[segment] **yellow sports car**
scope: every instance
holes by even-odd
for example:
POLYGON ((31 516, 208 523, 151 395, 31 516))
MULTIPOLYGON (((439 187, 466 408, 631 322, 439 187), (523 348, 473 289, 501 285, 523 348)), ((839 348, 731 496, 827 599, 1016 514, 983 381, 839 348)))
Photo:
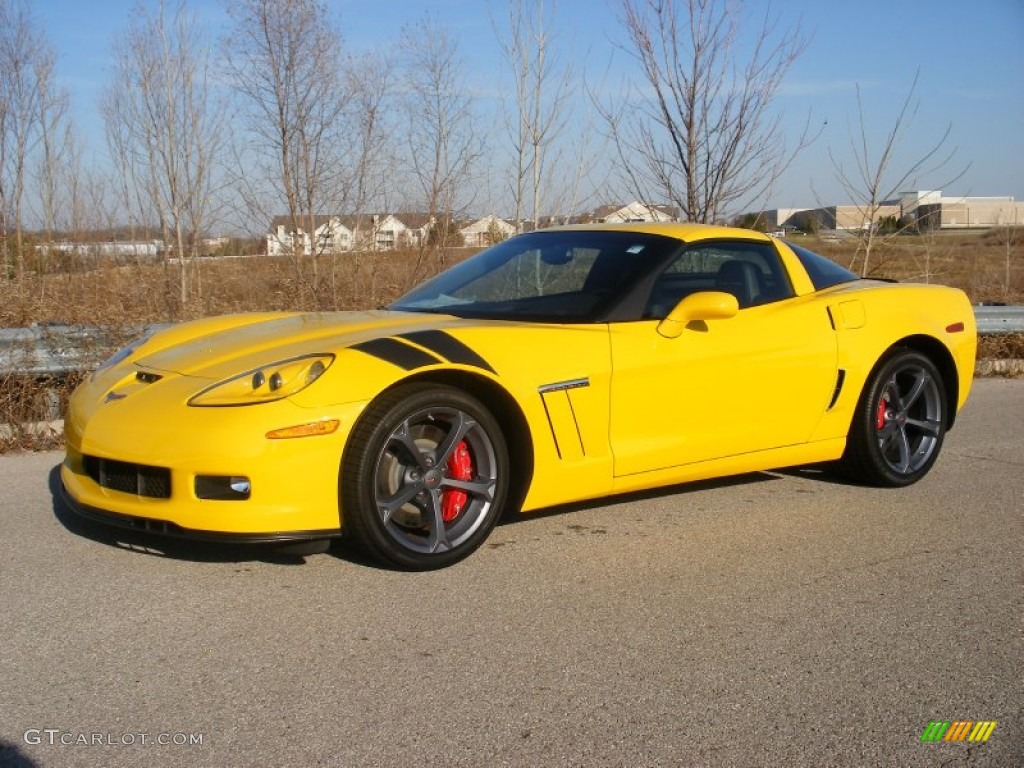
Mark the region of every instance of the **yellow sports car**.
POLYGON ((82 515, 112 524, 175 536, 260 542, 317 542, 344 534, 391 566, 423 570, 451 564, 480 547, 501 514, 735 473, 836 460, 862 482, 890 487, 914 483, 930 470, 971 386, 976 344, 973 310, 963 292, 946 287, 865 280, 797 245, 748 230, 686 224, 630 224, 554 228, 513 237, 440 274, 383 310, 351 313, 268 313, 218 317, 178 325, 137 341, 108 360, 73 394, 66 422, 67 454, 60 473, 70 505, 82 515))

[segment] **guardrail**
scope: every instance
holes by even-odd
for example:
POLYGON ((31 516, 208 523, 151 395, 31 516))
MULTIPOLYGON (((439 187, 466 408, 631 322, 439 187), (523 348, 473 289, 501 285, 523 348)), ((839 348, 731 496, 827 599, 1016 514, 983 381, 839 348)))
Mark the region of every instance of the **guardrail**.
MULTIPOLYGON (((110 329, 101 327, 40 324, 18 329, 0 329, 0 376, 49 377, 60 378, 74 372, 86 371, 95 368, 121 346, 132 338, 167 325, 157 324, 132 329, 129 333, 116 333, 110 329)), ((1011 332, 1024 332, 1024 306, 976 306, 974 309, 979 333, 988 334, 1011 332)))
POLYGON ((115 330, 103 327, 51 324, 34 324, 28 328, 0 329, 0 376, 45 377, 61 378, 75 372, 92 370, 128 341, 151 330, 162 328, 167 324, 156 324, 130 329, 115 330))
POLYGON ((1024 332, 1024 306, 1000 306, 982 305, 974 307, 979 333, 986 334, 1013 332, 1024 332))

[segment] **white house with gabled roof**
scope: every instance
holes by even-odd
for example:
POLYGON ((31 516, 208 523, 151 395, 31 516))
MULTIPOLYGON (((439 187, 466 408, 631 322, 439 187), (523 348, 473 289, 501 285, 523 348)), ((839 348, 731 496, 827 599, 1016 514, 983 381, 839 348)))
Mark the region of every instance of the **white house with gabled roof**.
POLYGON ((595 222, 602 223, 666 222, 678 220, 678 214, 671 206, 657 205, 633 201, 627 205, 618 207, 612 205, 599 207, 592 213, 592 217, 595 222))
POLYGON ((486 247, 506 239, 516 233, 516 227, 509 222, 492 214, 474 221, 460 228, 459 231, 466 245, 472 247, 486 247))
POLYGON ((319 215, 312 217, 312 225, 309 216, 299 216, 294 224, 291 217, 286 215, 273 217, 270 231, 266 236, 267 254, 273 256, 294 254, 297 244, 301 255, 317 255, 325 253, 335 253, 351 250, 354 242, 354 232, 343 222, 342 217, 334 215, 319 215), (312 226, 312 234, 307 231, 312 226))

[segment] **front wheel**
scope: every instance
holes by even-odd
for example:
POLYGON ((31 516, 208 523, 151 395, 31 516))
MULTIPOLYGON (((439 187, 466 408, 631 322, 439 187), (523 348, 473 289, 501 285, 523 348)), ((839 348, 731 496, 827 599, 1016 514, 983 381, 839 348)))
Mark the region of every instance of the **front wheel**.
POLYGON ((922 478, 936 461, 943 442, 947 417, 946 393, 941 375, 935 365, 925 355, 906 349, 897 349, 890 353, 871 376, 859 403, 852 422, 842 463, 847 472, 859 480, 876 486, 897 487, 909 485, 922 478))
POLYGON ((447 566, 467 556, 483 543, 501 514, 508 494, 508 448, 498 423, 482 403, 461 390, 439 385, 409 384, 388 392, 371 404, 352 432, 342 465, 341 496, 345 531, 366 551, 390 565, 413 570, 425 570, 447 566))

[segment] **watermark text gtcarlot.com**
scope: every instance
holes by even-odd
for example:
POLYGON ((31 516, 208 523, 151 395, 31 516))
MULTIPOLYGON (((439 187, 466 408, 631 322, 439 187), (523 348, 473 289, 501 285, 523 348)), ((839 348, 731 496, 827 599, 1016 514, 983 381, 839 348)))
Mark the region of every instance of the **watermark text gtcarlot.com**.
POLYGON ((156 733, 148 732, 100 732, 67 730, 48 728, 32 728, 26 730, 23 735, 24 743, 28 745, 69 746, 167 746, 189 747, 202 746, 205 738, 204 733, 160 732, 156 733))

